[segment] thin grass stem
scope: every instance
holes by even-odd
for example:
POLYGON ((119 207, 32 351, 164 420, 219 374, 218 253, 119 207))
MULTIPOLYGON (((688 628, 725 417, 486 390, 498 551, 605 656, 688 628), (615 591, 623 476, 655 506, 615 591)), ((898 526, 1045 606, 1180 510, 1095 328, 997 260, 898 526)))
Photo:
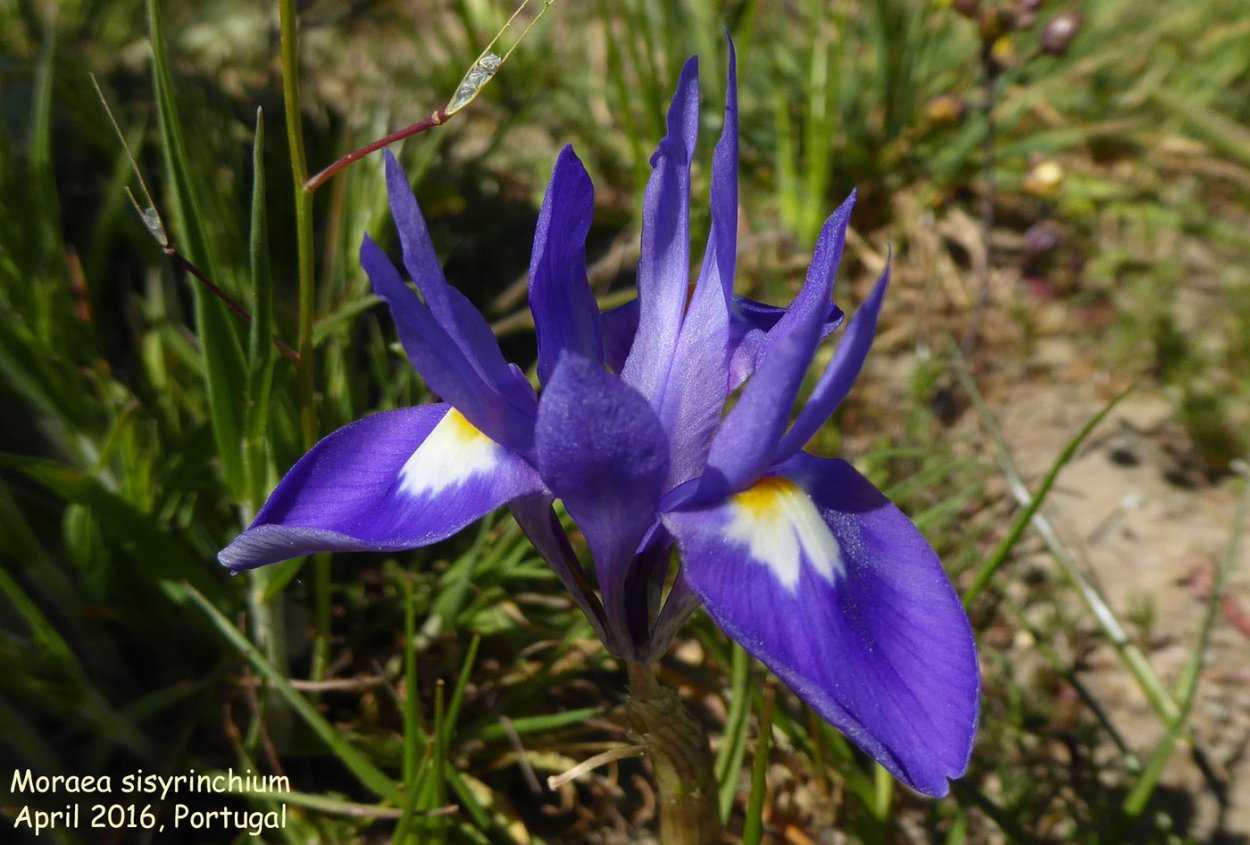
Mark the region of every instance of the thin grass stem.
MULTIPOLYGON (((298 336, 297 387, 300 411, 300 428, 304 450, 309 450, 316 443, 318 434, 314 373, 313 318, 315 296, 315 282, 312 193, 303 187, 308 180, 299 78, 296 0, 279 0, 280 43, 285 114, 293 180, 296 227, 298 282, 298 336)), ((313 557, 314 572, 315 630, 311 676, 315 680, 322 679, 328 662, 331 622, 330 601, 331 579, 329 554, 318 554, 313 557)))
POLYGON ((744 845, 758 845, 763 836, 763 812, 767 791, 766 778, 770 755, 775 689, 771 682, 764 690, 758 718, 758 736, 752 769, 751 786, 742 838, 744 845))
POLYGON ((1125 800, 1122 808, 1126 825, 1140 817, 1153 793, 1178 740, 1188 725, 1208 644, 1228 587, 1229 576, 1238 558, 1247 512, 1250 508, 1250 474, 1241 477, 1242 494, 1226 554, 1216 569, 1215 581, 1208 599, 1199 635, 1192 649, 1177 688, 1181 712, 1160 741, 1133 789, 1125 800))

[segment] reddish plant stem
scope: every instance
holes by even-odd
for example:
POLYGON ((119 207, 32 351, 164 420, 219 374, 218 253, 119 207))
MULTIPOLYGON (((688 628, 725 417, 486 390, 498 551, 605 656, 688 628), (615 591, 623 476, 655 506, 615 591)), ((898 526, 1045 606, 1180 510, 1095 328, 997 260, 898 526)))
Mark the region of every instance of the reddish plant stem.
MULTIPOLYGON (((171 244, 167 244, 162 247, 163 252, 179 267, 191 275, 211 293, 217 297, 234 313, 246 323, 251 323, 252 315, 241 305, 222 289, 213 282, 188 259, 184 256, 171 244)), ((271 340, 282 355, 297 364, 299 360, 298 353, 274 334, 271 340)))
POLYGON ((440 109, 425 119, 370 143, 348 154, 321 171, 306 182, 303 188, 305 192, 313 192, 337 173, 359 159, 384 147, 442 124, 448 117, 444 109, 440 109))

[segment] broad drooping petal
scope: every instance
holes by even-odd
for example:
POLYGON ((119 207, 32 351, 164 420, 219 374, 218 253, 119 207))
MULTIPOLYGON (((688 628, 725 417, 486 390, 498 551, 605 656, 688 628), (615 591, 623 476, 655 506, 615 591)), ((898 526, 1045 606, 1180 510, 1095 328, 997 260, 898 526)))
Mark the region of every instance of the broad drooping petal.
POLYGON ((560 361, 541 398, 535 434, 537 466, 552 493, 559 497, 585 536, 592 553, 609 627, 617 643, 632 642, 631 630, 645 626, 646 608, 628 606, 626 584, 633 556, 647 532, 656 522, 656 509, 669 467, 668 449, 662 428, 644 397, 595 362, 567 353, 560 361))
POLYGON ((783 434, 804 376, 820 340, 822 327, 828 314, 834 275, 844 247, 846 230, 855 198, 853 193, 825 224, 819 237, 804 287, 790 308, 769 333, 759 368, 744 389, 738 402, 725 419, 713 440, 708 458, 708 472, 704 475, 703 496, 719 498, 757 479, 771 462, 783 434))
POLYGON ((447 537, 512 499, 545 489, 533 467, 473 427, 459 412, 444 403, 383 412, 361 419, 325 437, 288 472, 248 528, 218 555, 221 563, 238 571, 319 551, 391 551, 424 546, 447 537))
POLYGON ((979 678, 973 638, 967 618, 934 552, 908 518, 847 463, 801 454, 745 490, 710 508, 667 514, 664 519, 682 549, 684 575, 718 625, 779 676, 799 697, 913 789, 939 797, 967 767, 977 720, 979 678))
POLYGON ((593 214, 593 187, 584 167, 571 148, 566 146, 559 155, 546 193, 536 229, 529 274, 529 294, 538 346, 538 375, 542 384, 548 382, 561 355, 567 352, 595 361, 603 361, 603 345, 598 306, 587 280, 585 245, 593 214))

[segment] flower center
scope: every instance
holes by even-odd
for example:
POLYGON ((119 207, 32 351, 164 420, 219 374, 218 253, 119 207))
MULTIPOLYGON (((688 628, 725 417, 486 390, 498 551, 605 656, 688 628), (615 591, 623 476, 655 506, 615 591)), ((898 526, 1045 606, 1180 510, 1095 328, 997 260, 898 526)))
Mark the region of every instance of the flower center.
POLYGON ((474 476, 491 471, 498 463, 499 446, 475 427, 456 408, 451 408, 431 431, 424 441, 406 461, 400 472, 400 488, 411 496, 426 496, 463 483, 474 476))
POLYGON ((846 571, 840 547, 807 493, 797 484, 786 478, 770 476, 759 480, 751 487, 733 496, 731 503, 731 518, 726 530, 728 539, 745 547, 753 560, 767 567, 784 588, 792 592, 797 589, 804 563, 831 585, 846 571))

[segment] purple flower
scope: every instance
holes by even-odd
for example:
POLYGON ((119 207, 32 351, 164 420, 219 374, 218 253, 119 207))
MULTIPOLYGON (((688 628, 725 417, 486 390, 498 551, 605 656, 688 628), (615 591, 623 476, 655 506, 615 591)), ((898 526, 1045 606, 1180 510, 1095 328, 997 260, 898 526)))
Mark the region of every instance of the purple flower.
POLYGON ((868 353, 888 279, 888 269, 853 319, 811 396, 790 426, 791 408, 820 341, 842 321, 830 298, 854 196, 831 216, 821 233, 803 290, 789 309, 770 308, 732 295, 737 223, 737 76, 731 45, 724 128, 713 155, 710 234, 696 282, 689 285, 689 177, 698 126, 697 60, 684 66, 646 191, 637 302, 601 315, 586 279, 585 240, 594 206, 590 177, 569 147, 559 155, 539 218, 530 268, 530 298, 535 320, 541 399, 516 367, 505 362, 484 318, 444 279, 406 177, 388 155, 387 182, 406 269, 422 294, 418 299, 379 249, 366 238, 361 259, 379 295, 388 303, 408 358, 444 403, 375 414, 327 436, 287 474, 249 528, 220 553, 221 562, 237 571, 321 550, 397 550, 435 543, 506 503, 534 545, 562 578, 609 650, 628 661, 646 662, 662 656, 682 622, 701 604, 724 630, 786 682, 796 694, 913 789, 938 797, 967 766, 977 719, 980 680, 971 628, 934 552, 912 523, 847 462, 808 455, 802 448, 848 393, 868 353), (558 497, 587 540, 599 586, 594 593, 551 507, 558 497), (670 590, 664 591, 674 544, 682 563, 670 590), (723 413, 731 392, 745 384, 731 412, 723 413))

